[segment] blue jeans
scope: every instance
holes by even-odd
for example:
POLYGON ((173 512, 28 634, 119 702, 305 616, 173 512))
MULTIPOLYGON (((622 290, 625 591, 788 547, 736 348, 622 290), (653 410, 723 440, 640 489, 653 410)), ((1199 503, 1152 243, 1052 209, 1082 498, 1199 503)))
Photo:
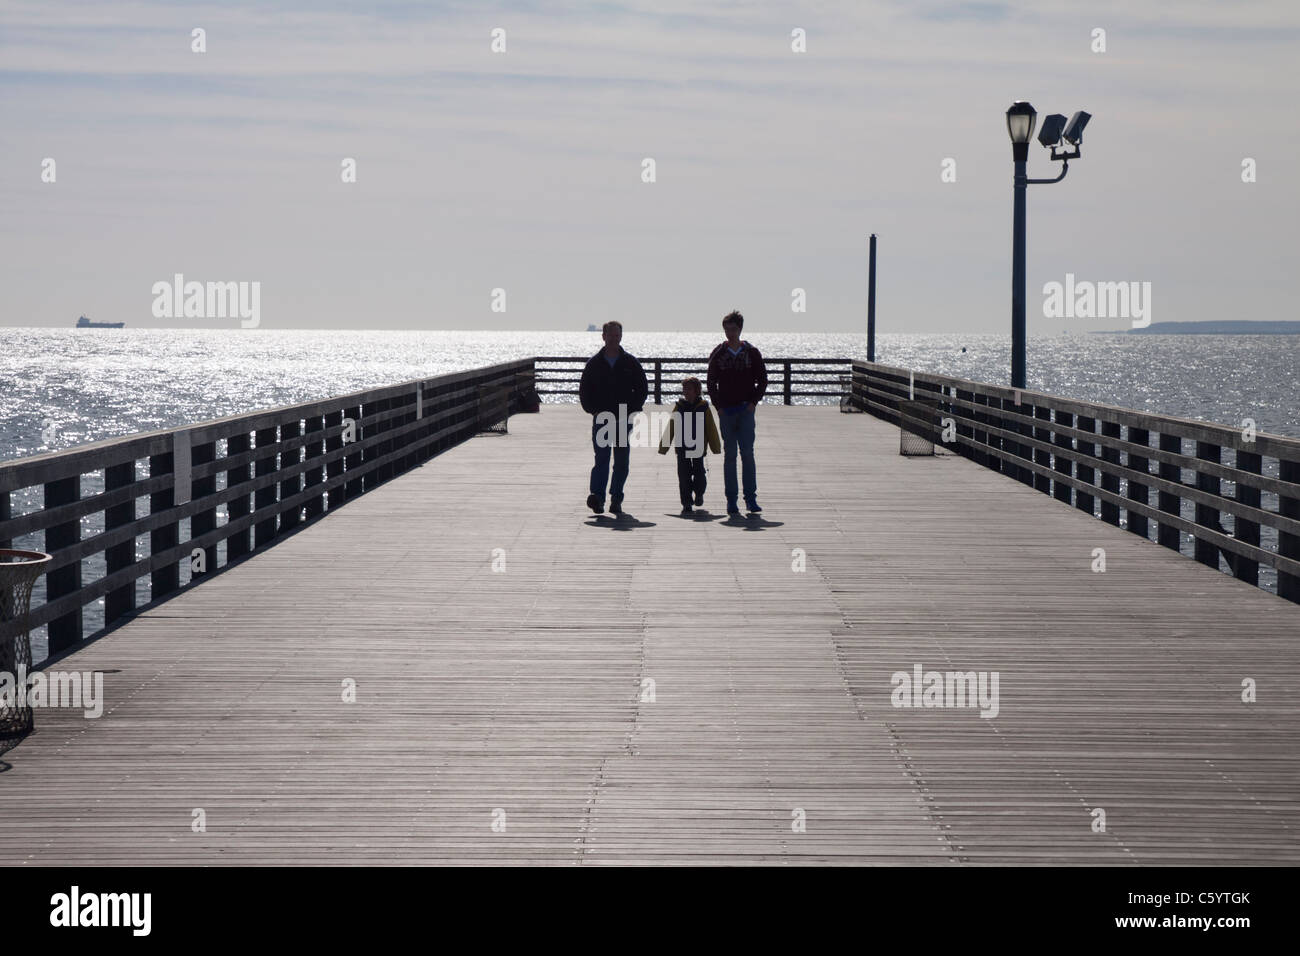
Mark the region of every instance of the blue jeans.
POLYGON ((747 500, 756 497, 756 472, 753 454, 755 434, 755 412, 742 406, 734 410, 720 409, 721 436, 724 447, 724 489, 728 503, 736 502, 738 493, 736 470, 736 456, 738 445, 742 463, 743 492, 747 500))
POLYGON ((595 455, 595 460, 590 479, 590 492, 604 500, 607 480, 609 483, 609 495, 612 502, 621 502, 624 496, 624 486, 629 473, 630 451, 628 439, 631 428, 630 415, 620 441, 618 424, 612 422, 606 433, 620 443, 611 449, 608 444, 603 447, 597 441, 597 436, 600 429, 597 418, 593 415, 592 430, 592 442, 595 455), (610 467, 611 450, 613 458, 613 474, 610 482, 610 467))

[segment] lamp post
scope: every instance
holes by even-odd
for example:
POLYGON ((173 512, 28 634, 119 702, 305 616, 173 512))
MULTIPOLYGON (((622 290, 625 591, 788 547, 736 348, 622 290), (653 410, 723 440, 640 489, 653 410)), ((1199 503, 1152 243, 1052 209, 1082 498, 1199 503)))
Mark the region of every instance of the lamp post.
POLYGON ((868 312, 868 362, 875 362, 875 309, 876 287, 876 263, 877 237, 874 233, 870 235, 869 246, 868 312))
POLYGON ((1083 111, 1076 112, 1068 122, 1062 114, 1051 114, 1045 118, 1038 139, 1043 146, 1051 149, 1051 160, 1063 162, 1060 175, 1053 179, 1028 179, 1027 166, 1029 142, 1035 128, 1037 113, 1028 101, 1015 101, 1006 113, 1007 129, 1013 146, 1014 180, 1012 287, 1012 388, 1026 388, 1026 322, 1025 313, 1026 291, 1026 189, 1029 184, 1042 184, 1060 182, 1068 171, 1068 159, 1079 157, 1083 130, 1091 116, 1083 111), (1074 147, 1073 151, 1058 153, 1057 148, 1063 138, 1074 147))
POLYGON ((1026 379, 1025 252, 1027 167, 1028 145, 1035 126, 1036 112, 1028 102, 1017 101, 1006 111, 1007 125, 1013 148, 1014 174, 1012 292, 1012 388, 1024 388, 1026 379))

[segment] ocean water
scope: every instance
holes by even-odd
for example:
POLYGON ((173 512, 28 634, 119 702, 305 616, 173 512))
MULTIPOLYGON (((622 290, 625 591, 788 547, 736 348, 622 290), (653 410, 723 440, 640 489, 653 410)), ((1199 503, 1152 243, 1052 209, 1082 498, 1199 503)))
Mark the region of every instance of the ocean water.
MULTIPOLYGON (((172 329, 93 330, 0 328, 0 461, 67 448, 112 437, 306 401, 535 355, 589 356, 601 348, 599 333, 567 332, 178 330, 172 329)), ((1057 395, 1237 426, 1250 417, 1261 431, 1300 437, 1300 336, 1148 336, 1115 334, 1060 336, 1029 341, 1028 388, 1057 395)), ((1009 337, 1000 335, 896 334, 878 337, 877 360, 894 366, 998 384, 1009 382, 1009 337)), ((768 333, 750 328, 745 336, 770 357, 866 357, 865 335, 834 333, 768 333)), ((713 333, 642 333, 626 330, 623 346, 639 356, 704 358, 721 337, 713 333)), ((40 507, 39 488, 14 495, 13 513, 22 514, 40 507)), ((102 555, 83 562, 83 581, 103 575, 102 555)), ((88 632, 102 623, 102 601, 85 609, 88 632)), ((103 513, 83 519, 83 536, 102 532, 103 513)), ((32 632, 35 660, 45 657, 44 628, 32 632)), ((83 497, 102 490, 102 474, 83 480, 83 497)), ((43 549, 42 535, 29 535, 13 545, 43 549)), ((138 583, 137 604, 149 602, 147 577, 138 583)), ((1272 588, 1272 571, 1261 568, 1261 584, 1272 588)), ((43 585, 33 594, 33 607, 44 602, 43 585)), ((137 541, 140 558, 147 553, 146 535, 137 541)))
MULTIPOLYGON (((108 330, 0 328, 0 461, 127 434, 308 400, 535 355, 592 355, 601 345, 598 332, 321 331, 129 329, 108 330)), ((1030 340, 1028 348, 1028 388, 1053 394, 1231 425, 1253 417, 1259 430, 1300 437, 1300 336, 1159 336, 1113 334, 1060 336, 1030 340)), ((997 384, 1009 382, 1009 337, 997 335, 920 334, 879 336, 876 360, 892 365, 997 384)), ((754 328, 745 336, 770 357, 866 357, 865 335, 834 333, 766 333, 754 328)), ((641 356, 704 357, 721 338, 713 333, 628 332, 623 345, 641 356)))

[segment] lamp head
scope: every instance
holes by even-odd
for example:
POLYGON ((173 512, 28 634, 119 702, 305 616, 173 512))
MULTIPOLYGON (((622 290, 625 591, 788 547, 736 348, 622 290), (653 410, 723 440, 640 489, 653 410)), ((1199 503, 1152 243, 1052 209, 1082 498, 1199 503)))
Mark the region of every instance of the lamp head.
POLYGON ((1015 101, 1006 113, 1007 126, 1011 141, 1014 145, 1027 144, 1033 132, 1037 114, 1031 104, 1026 101, 1015 101))

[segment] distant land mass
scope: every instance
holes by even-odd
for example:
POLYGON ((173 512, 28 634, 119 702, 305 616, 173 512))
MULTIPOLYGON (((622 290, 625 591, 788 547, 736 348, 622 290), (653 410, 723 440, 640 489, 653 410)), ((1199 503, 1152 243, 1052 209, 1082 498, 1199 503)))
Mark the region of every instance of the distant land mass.
POLYGON ((1274 321, 1225 320, 1221 321, 1153 322, 1149 326, 1104 332, 1103 334, 1127 333, 1136 334, 1257 334, 1300 335, 1300 321, 1274 321))

